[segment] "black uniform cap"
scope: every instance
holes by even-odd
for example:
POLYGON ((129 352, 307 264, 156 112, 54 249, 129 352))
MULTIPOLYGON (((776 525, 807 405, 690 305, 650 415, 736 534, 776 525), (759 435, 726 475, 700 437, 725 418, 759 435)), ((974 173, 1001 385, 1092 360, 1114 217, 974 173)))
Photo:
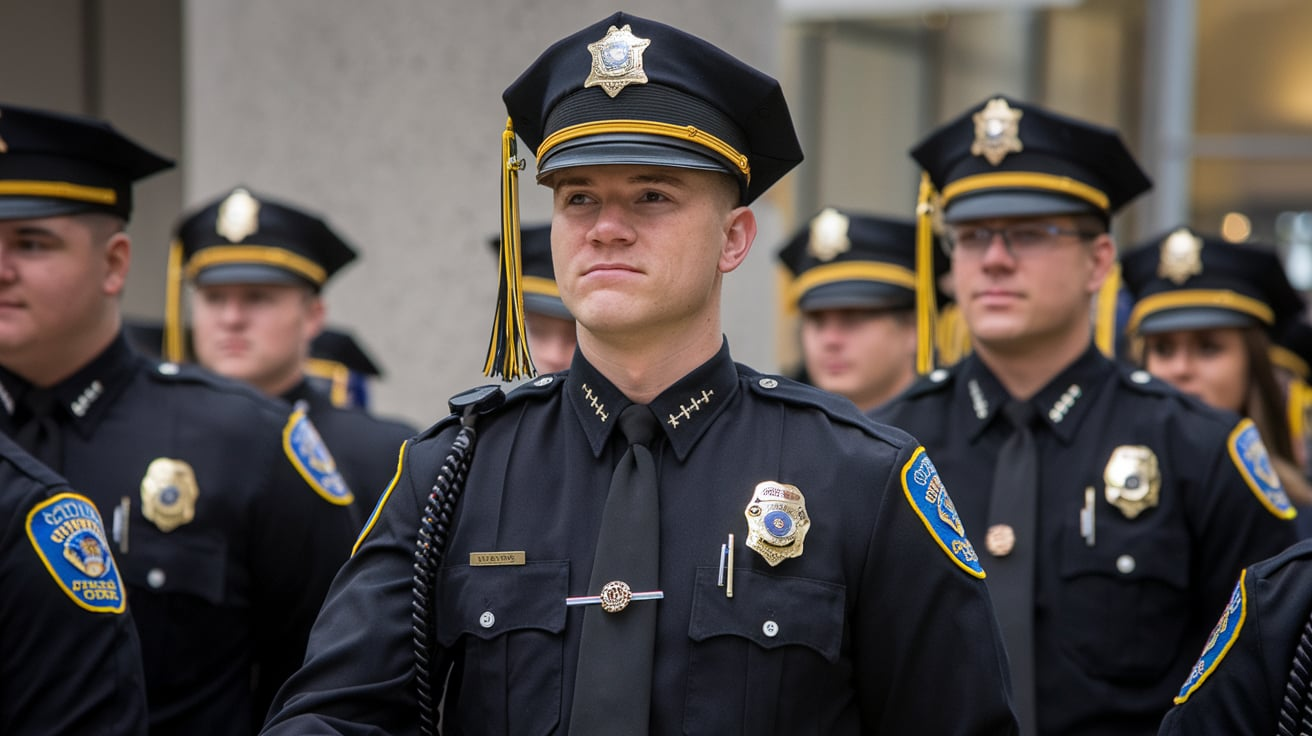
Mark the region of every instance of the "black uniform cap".
POLYGON ((103 211, 129 220, 132 209, 132 186, 135 181, 173 166, 173 162, 140 146, 100 119, 39 110, 0 103, 0 219, 35 218, 103 211))
POLYGON ((722 171, 738 178, 743 203, 750 203, 802 160, 802 153, 779 82, 703 40, 671 26, 619 12, 559 41, 545 51, 502 95, 516 133, 536 153, 539 176, 562 168, 595 164, 643 164, 722 171))
POLYGON ((1123 206, 1151 187, 1151 182, 1138 165, 1116 131, 1054 113, 1040 107, 996 95, 931 133, 910 152, 941 196, 939 204, 945 222, 1002 217, 1092 213, 1106 221, 1123 206))
MULTIPOLYGON (((574 319, 561 298, 559 288, 555 279, 551 251, 550 224, 521 226, 521 245, 522 279, 525 311, 568 320, 574 319)), ((497 235, 491 237, 488 242, 494 253, 498 252, 502 239, 497 235)))
POLYGON ((1275 250, 1268 246, 1250 243, 1235 244, 1216 237, 1199 235, 1185 226, 1140 243, 1122 257, 1122 276, 1135 301, 1127 327, 1130 333, 1149 334, 1170 331, 1260 325, 1276 336, 1300 315, 1304 307, 1302 298, 1290 283, 1275 250))

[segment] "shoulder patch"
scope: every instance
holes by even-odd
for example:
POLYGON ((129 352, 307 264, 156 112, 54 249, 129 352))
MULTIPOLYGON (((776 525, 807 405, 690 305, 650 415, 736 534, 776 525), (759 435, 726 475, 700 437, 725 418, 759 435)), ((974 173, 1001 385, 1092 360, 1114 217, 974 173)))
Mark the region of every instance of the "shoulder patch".
POLYGON ((1247 598, 1245 588, 1245 581, 1248 571, 1244 570, 1221 617, 1209 636, 1200 658, 1191 669, 1187 678, 1174 700, 1175 704, 1183 704, 1194 693, 1220 664, 1226 654, 1238 638, 1246 617, 1247 598))
POLYGON ((910 504, 936 542, 960 568, 976 578, 983 579, 987 576, 971 543, 966 537, 963 524, 936 469, 923 447, 918 447, 902 469, 901 479, 904 492, 910 504))
POLYGON ((1232 430, 1227 443, 1228 451, 1234 464, 1250 489, 1266 509, 1282 520, 1296 517, 1296 512, 1282 485, 1256 427, 1251 419, 1244 419, 1232 430))
POLYGON ((283 431, 283 451, 302 477, 322 498, 335 505, 348 505, 353 502, 353 495, 337 468, 333 457, 302 407, 297 407, 289 417, 283 431))
POLYGON ((119 613, 125 611, 125 595, 119 571, 108 544, 101 519, 93 503, 82 495, 64 492, 47 499, 33 508, 27 515, 26 528, 28 536, 38 556, 59 587, 80 607, 92 612, 119 613))

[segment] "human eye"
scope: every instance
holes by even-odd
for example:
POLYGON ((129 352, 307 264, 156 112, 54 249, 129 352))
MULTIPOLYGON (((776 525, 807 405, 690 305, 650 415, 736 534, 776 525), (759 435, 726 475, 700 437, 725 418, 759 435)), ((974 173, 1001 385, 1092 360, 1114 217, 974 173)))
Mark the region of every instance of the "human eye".
POLYGON ((1054 228, 1050 225, 1036 224, 1018 224, 1007 229, 1007 239, 1014 247, 1032 247, 1046 243, 1052 237, 1054 228))
POLYGON ((670 200, 666 193, 658 190, 644 190, 639 196, 639 201, 643 203, 658 203, 665 202, 670 200))
POLYGON ((973 251, 986 249, 992 238, 992 231, 987 228, 977 227, 960 227, 952 230, 950 234, 950 239, 955 247, 973 251))

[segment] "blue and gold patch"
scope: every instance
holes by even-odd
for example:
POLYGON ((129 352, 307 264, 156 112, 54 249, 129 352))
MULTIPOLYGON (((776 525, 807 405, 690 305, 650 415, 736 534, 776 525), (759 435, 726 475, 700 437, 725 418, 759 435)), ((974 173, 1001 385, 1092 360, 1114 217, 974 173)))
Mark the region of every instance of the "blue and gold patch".
POLYGON ((35 506, 27 515, 26 526, 28 536, 43 564, 61 588, 78 606, 93 612, 122 613, 125 609, 125 595, 118 568, 112 556, 100 517, 93 503, 83 496, 72 493, 60 493, 35 506))
POLYGON ((1296 512, 1282 485, 1256 427, 1252 419, 1243 419, 1233 430, 1227 442, 1230 456, 1246 483, 1266 509, 1282 520, 1296 517, 1296 512))
POLYGON ((943 483, 923 447, 919 447, 903 468, 902 483, 906 495, 913 508, 938 544, 958 566, 973 576, 984 580, 986 576, 971 542, 966 538, 964 527, 943 483))
POLYGON ((302 477, 322 498, 335 505, 347 505, 353 502, 353 495, 337 468, 333 457, 302 406, 298 406, 289 418, 283 432, 284 451, 302 477))
POLYGON ((1218 666, 1238 637, 1245 621, 1247 600, 1244 586, 1247 570, 1243 570, 1228 604, 1210 635, 1198 662, 1192 667, 1186 680, 1174 700, 1176 704, 1184 703, 1203 683, 1218 666))

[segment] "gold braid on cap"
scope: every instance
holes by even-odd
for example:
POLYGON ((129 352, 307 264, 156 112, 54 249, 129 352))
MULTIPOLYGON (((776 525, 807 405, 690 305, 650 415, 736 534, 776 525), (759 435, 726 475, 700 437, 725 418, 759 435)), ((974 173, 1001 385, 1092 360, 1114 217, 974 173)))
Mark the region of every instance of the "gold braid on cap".
POLYGON ((1158 312, 1183 308, 1214 308, 1249 315, 1268 325, 1275 324, 1274 311, 1266 304, 1256 299, 1227 290, 1200 290, 1171 291, 1154 294, 1140 299, 1133 309, 1127 327, 1128 332, 1136 332, 1143 319, 1158 312))
POLYGON ((525 161, 517 156, 517 147, 512 118, 508 118, 505 130, 502 135, 501 245, 499 253, 499 285, 496 313, 483 374, 490 377, 500 375, 504 380, 512 381, 522 376, 530 377, 537 374, 529 351, 525 328, 520 223, 518 195, 518 174, 525 166, 525 161))
POLYGON ((1101 352, 1108 357, 1115 357, 1116 341, 1116 307, 1121 285, 1121 268, 1119 262, 1113 264, 1096 297, 1095 322, 1094 337, 1095 343, 1101 352))
POLYGON ((917 208, 916 251, 916 306, 917 342, 916 369, 919 374, 925 374, 934 369, 934 343, 936 315, 936 287, 933 269, 933 250, 934 245, 933 218, 935 190, 927 172, 922 172, 917 208))
POLYGON ((182 242, 174 238, 169 247, 166 276, 166 297, 163 342, 161 352, 164 359, 171 362, 180 362, 185 358, 182 322, 181 291, 183 276, 183 263, 184 255, 182 242))

